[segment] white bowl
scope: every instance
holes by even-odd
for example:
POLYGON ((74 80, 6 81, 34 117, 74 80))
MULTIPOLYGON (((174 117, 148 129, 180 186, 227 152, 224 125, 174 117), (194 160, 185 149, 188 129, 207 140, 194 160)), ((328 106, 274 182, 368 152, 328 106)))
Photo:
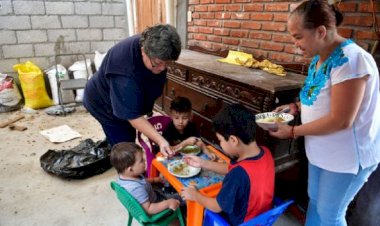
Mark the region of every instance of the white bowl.
POLYGON ((260 127, 265 130, 270 130, 268 129, 274 130, 278 129, 277 128, 276 120, 280 120, 278 121, 284 124, 287 124, 294 119, 294 116, 290 114, 286 113, 264 112, 266 113, 262 113, 256 114, 256 124, 260 127))

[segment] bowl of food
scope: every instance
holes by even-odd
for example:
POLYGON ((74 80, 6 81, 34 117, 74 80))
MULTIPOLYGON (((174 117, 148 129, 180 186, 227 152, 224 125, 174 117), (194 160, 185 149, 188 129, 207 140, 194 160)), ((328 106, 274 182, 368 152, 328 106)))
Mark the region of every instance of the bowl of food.
POLYGON ((200 173, 201 169, 201 168, 192 167, 181 160, 174 160, 174 161, 169 163, 168 165, 168 169, 171 174, 177 177, 183 178, 187 178, 192 177, 200 173))
POLYGON ((287 124, 294 119, 294 116, 288 113, 264 112, 266 113, 262 113, 256 114, 256 124, 260 127, 265 130, 276 130, 277 128, 277 122, 285 124, 287 124))
POLYGON ((179 151, 182 155, 186 156, 187 155, 198 155, 201 151, 200 147, 196 145, 189 145, 184 147, 179 151))

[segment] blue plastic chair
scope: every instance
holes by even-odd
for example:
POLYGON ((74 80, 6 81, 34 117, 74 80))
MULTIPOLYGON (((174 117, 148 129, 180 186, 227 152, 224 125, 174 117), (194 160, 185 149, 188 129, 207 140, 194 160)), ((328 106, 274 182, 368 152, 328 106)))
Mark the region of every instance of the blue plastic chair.
MULTIPOLYGON (((278 198, 274 198, 274 208, 263 213, 248 221, 243 223, 244 224, 240 224, 240 226, 271 226, 275 223, 278 218, 288 207, 290 205, 295 202, 293 201, 295 200, 289 200, 285 202, 278 198)), ((203 226, 231 226, 226 221, 220 214, 213 212, 210 210, 206 209, 204 215, 203 226)))

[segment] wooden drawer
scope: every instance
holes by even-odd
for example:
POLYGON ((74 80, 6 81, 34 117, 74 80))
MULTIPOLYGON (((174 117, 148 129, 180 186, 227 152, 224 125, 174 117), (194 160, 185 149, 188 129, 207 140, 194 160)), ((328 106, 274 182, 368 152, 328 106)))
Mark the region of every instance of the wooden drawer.
POLYGON ((170 75, 176 77, 178 79, 185 81, 186 79, 186 69, 185 69, 174 64, 170 64, 169 66, 168 64, 167 71, 168 75, 170 75))
POLYGON ((188 87, 184 84, 180 84, 169 79, 166 87, 165 94, 169 99, 173 99, 177 96, 183 96, 189 98, 191 101, 193 110, 205 117, 210 119, 215 116, 217 112, 221 109, 221 102, 215 97, 209 96, 205 94, 200 91, 194 89, 194 87, 188 87))
POLYGON ((258 90, 254 90, 249 87, 244 87, 235 83, 229 82, 225 80, 221 80, 220 77, 214 76, 207 74, 201 73, 194 71, 189 71, 189 81, 193 84, 199 87, 200 89, 204 89, 210 92, 217 92, 216 95, 221 96, 225 99, 230 101, 235 102, 241 103, 252 109, 257 113, 262 112, 264 108, 267 108, 267 105, 272 105, 274 98, 274 96, 266 92, 258 90))

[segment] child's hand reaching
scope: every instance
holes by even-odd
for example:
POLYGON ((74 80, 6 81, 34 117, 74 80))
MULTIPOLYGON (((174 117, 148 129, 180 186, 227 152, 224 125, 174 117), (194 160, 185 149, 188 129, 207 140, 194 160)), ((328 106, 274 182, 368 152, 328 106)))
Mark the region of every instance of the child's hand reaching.
POLYGON ((168 204, 168 208, 172 209, 174 211, 178 208, 180 204, 179 200, 171 198, 167 200, 166 200, 168 204))
POLYGON ((189 187, 184 187, 182 190, 181 195, 182 199, 186 200, 190 200, 194 201, 196 200, 196 196, 198 192, 195 186, 191 185, 187 186, 189 187))
POLYGON ((217 155, 213 152, 210 152, 206 147, 203 151, 210 159, 211 160, 213 161, 217 159, 217 155))
POLYGON ((201 168, 202 166, 202 164, 204 160, 201 158, 197 156, 189 155, 183 157, 183 161, 187 164, 194 167, 201 168))

